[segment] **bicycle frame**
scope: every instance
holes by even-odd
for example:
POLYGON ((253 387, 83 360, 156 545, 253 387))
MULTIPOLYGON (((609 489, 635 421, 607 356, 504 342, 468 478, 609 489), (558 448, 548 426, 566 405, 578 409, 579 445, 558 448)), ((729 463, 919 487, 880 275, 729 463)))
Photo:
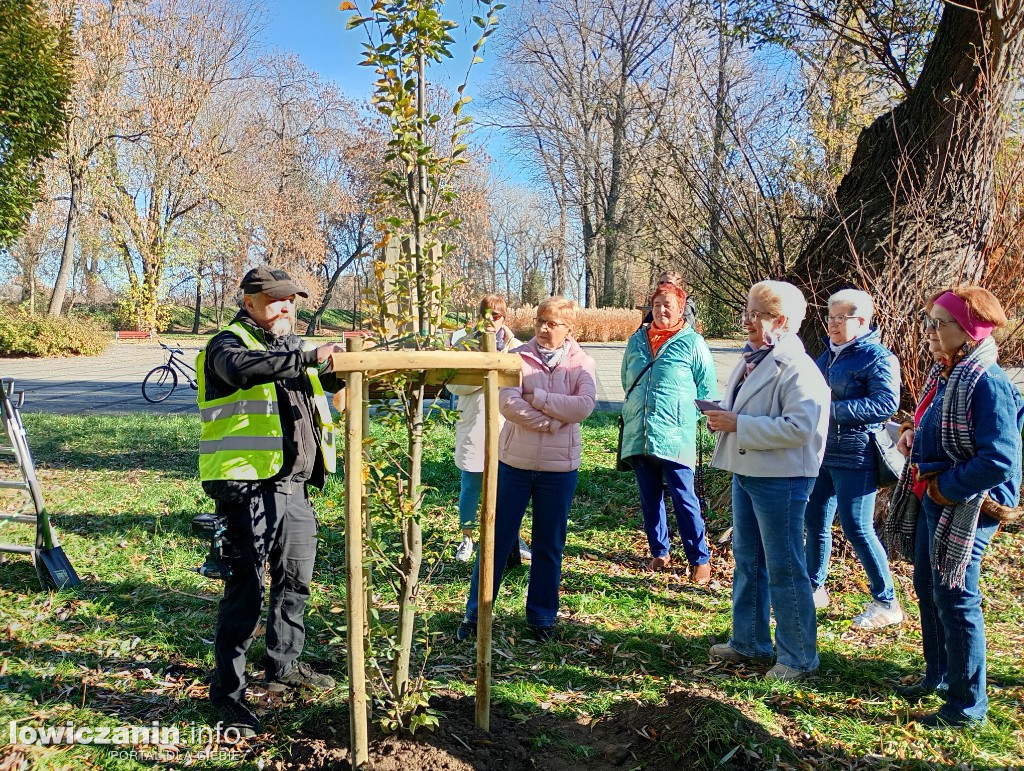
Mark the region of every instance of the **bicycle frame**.
POLYGON ((178 356, 182 353, 181 349, 173 349, 165 346, 169 352, 169 356, 167 364, 183 375, 192 387, 197 386, 196 369, 178 356))

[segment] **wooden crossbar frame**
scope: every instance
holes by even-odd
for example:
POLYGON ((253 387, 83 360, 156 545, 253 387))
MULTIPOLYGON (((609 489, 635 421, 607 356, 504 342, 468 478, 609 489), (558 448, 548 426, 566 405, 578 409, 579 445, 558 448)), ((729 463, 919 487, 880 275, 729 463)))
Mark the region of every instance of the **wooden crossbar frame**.
POLYGON ((521 360, 517 354, 497 353, 493 332, 483 335, 481 351, 364 351, 362 338, 346 339, 346 352, 332 354, 332 370, 345 376, 346 560, 347 628, 350 719, 350 736, 354 769, 364 766, 368 759, 368 702, 366 690, 366 658, 369 610, 371 605, 370 577, 363 559, 364 539, 369 537, 370 525, 365 503, 366 493, 363 481, 363 441, 368 428, 368 373, 407 371, 425 371, 428 383, 453 383, 483 386, 485 413, 485 451, 479 555, 480 566, 477 643, 476 724, 489 732, 493 598, 494 531, 497 484, 499 423, 498 393, 499 387, 519 385, 521 360))

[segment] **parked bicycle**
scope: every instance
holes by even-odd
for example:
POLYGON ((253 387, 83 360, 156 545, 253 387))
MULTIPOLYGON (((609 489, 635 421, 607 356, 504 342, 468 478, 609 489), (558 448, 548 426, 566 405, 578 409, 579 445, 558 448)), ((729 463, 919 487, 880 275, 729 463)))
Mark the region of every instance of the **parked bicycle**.
POLYGON ((167 399, 173 392, 177 386, 179 373, 183 376, 193 390, 198 390, 198 385, 195 368, 179 357, 183 355, 183 350, 178 347, 171 347, 161 342, 160 346, 168 352, 168 360, 166 364, 156 367, 147 374, 142 384, 142 392, 145 399, 152 403, 159 403, 167 399))

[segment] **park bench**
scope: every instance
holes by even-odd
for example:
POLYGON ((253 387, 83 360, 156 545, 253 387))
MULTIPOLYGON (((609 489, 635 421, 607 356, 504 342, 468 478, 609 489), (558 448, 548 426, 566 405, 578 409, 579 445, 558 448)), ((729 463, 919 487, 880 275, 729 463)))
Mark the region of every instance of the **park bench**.
POLYGON ((155 334, 152 330, 148 331, 142 330, 120 330, 116 332, 116 340, 150 340, 155 339, 155 334))

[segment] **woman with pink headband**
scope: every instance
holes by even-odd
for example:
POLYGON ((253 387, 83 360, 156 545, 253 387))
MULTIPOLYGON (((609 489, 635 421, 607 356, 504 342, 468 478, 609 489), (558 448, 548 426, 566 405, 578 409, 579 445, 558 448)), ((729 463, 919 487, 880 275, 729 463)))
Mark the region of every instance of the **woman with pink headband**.
POLYGON ((989 291, 976 285, 941 292, 932 298, 923 321, 929 348, 937 361, 928 376, 912 422, 904 425, 898 447, 910 459, 892 497, 885 529, 890 552, 913 560, 915 588, 920 609, 925 672, 922 681, 896 689, 910 700, 938 691, 946 698, 943 708, 916 721, 928 728, 960 727, 983 724, 989 707, 986 691, 986 646, 980 582, 981 557, 1001 522, 1017 518, 1021 484, 1021 431, 1024 424, 1024 398, 997 363, 998 350, 991 333, 1008 322, 1000 303, 989 291))

